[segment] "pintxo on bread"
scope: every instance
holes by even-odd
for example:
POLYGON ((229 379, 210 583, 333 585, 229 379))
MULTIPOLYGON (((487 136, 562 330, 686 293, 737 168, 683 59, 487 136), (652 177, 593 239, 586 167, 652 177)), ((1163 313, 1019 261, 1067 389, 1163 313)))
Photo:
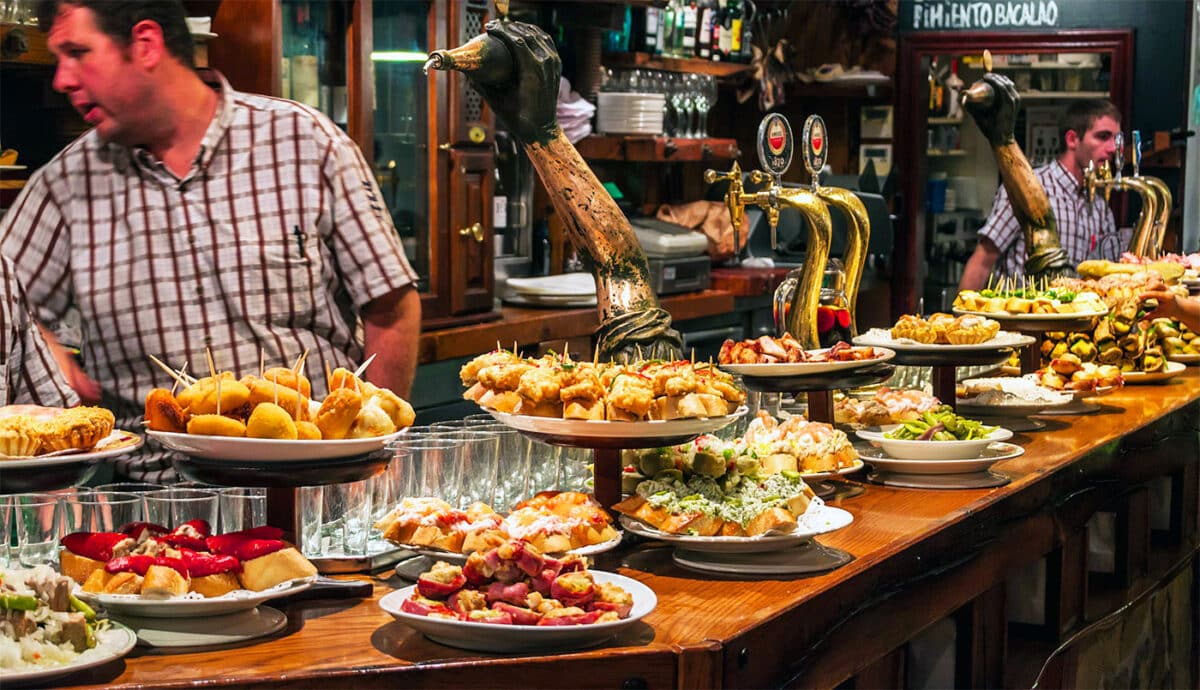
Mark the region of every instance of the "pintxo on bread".
POLYGON ((730 375, 709 364, 682 360, 671 361, 647 360, 624 363, 575 361, 565 354, 552 353, 537 359, 523 357, 508 351, 498 350, 477 357, 462 367, 460 374, 463 385, 467 387, 464 397, 488 409, 514 414, 569 419, 621 421, 637 421, 720 417, 733 413, 746 398, 730 375))
POLYGON ((203 597, 218 597, 236 590, 264 591, 282 583, 318 574, 315 566, 282 538, 282 529, 266 526, 220 535, 212 535, 206 520, 192 520, 170 531, 150 523, 131 523, 118 532, 78 532, 66 535, 61 540, 60 561, 61 571, 82 585, 84 591, 96 594, 130 594, 159 599, 196 595, 203 597))

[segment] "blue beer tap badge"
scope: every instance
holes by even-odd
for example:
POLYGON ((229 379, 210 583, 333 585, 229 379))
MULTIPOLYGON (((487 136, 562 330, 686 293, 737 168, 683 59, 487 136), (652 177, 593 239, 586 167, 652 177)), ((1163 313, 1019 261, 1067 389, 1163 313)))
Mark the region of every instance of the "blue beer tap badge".
POLYGON ((787 118, 777 113, 772 113, 764 117, 760 124, 758 132, 757 150, 761 168, 777 178, 783 175, 791 165, 794 146, 794 136, 787 118))
POLYGON ((828 155, 828 138, 826 126, 822 118, 815 114, 809 116, 806 120, 802 131, 804 164, 811 177, 814 186, 819 185, 819 176, 826 163, 828 155))

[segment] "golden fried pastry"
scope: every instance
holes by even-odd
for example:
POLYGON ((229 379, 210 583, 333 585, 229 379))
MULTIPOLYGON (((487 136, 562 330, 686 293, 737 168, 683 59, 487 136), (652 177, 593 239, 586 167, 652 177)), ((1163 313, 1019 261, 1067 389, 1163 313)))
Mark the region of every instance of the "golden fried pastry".
POLYGON ((937 338, 935 331, 920 316, 906 315, 901 316, 891 330, 891 336, 895 339, 908 339, 925 344, 934 344, 937 338))
POLYGON ((321 440, 322 436, 319 428, 314 423, 307 421, 296 421, 297 440, 321 440))
POLYGON ((248 419, 245 432, 246 436, 252 438, 295 440, 299 437, 297 428, 291 414, 280 406, 269 402, 264 402, 257 405, 253 410, 248 419))
POLYGON ((236 437, 244 437, 246 433, 246 426, 238 420, 221 415, 208 414, 194 416, 188 421, 187 430, 188 434, 236 437))
POLYGON ((331 372, 329 384, 331 391, 341 388, 346 388, 364 392, 364 382, 353 374, 353 372, 343 367, 338 367, 331 372))
POLYGON ((39 421, 27 415, 17 415, 0 419, 0 454, 12 457, 29 457, 37 454, 41 448, 44 435, 39 421))
POLYGON ((330 392, 321 405, 316 416, 315 422, 321 433, 323 439, 330 440, 345 439, 363 406, 363 397, 358 391, 347 388, 338 388, 330 392))
MULTIPOLYGON (((212 377, 206 377, 199 380, 190 388, 191 392, 186 410, 192 415, 213 414, 218 413, 217 380, 212 377)), ((248 403, 250 396, 250 389, 239 381, 229 372, 221 372, 220 377, 220 399, 219 410, 223 413, 235 411, 248 403)))
POLYGON ((100 441, 112 433, 115 421, 114 414, 105 408, 82 406, 65 410, 60 414, 43 423, 42 453, 71 449, 90 450, 100 441))
POLYGON ((979 344, 992 339, 1000 331, 1000 324, 992 319, 970 314, 960 316, 952 321, 945 331, 945 337, 950 344, 960 345, 979 344))
POLYGON ((396 428, 390 417, 377 402, 377 398, 372 397, 367 400, 356 417, 347 434, 346 438, 367 438, 386 435, 394 432, 396 428))
POLYGON ((948 330, 956 319, 953 315, 944 313, 934 313, 928 317, 926 321, 928 325, 932 330, 934 335, 934 343, 943 344, 949 343, 946 334, 948 330))
POLYGON ((260 378, 264 380, 274 382, 297 391, 304 397, 311 397, 311 385, 309 380, 303 374, 299 374, 291 369, 284 367, 274 367, 265 370, 260 378))
POLYGON ((392 422, 397 429, 411 426, 415 420, 415 413, 410 403, 388 389, 367 385, 371 387, 370 399, 387 413, 392 422))
POLYGON ((145 419, 150 430, 177 433, 186 433, 186 413, 169 389, 155 388, 147 396, 145 403, 145 419))
POLYGON ((1051 361, 1050 368, 1056 373, 1062 376, 1070 376, 1082 369, 1082 363, 1079 357, 1070 353, 1066 353, 1060 357, 1051 361))
POLYGON ((255 407, 263 403, 274 403, 288 412, 294 420, 308 420, 309 398, 295 389, 287 386, 281 382, 276 384, 268 378, 246 377, 243 381, 248 383, 249 393, 248 403, 255 407))
POLYGON ((471 387, 477 383, 479 372, 483 369, 490 366, 522 362, 521 358, 513 352, 502 350, 497 350, 492 352, 479 355, 462 367, 460 371, 460 377, 464 386, 471 387))

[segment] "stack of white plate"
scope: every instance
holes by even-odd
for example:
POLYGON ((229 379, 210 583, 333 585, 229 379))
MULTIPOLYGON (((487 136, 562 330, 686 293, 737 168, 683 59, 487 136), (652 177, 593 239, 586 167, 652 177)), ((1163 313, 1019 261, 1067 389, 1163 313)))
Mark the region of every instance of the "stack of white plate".
POLYGON ((588 306, 596 304, 596 287, 592 274, 583 272, 533 278, 511 278, 506 282, 518 298, 515 302, 524 302, 532 304, 562 306, 588 306))
POLYGON ((615 134, 637 134, 656 135, 663 133, 663 121, 665 109, 665 98, 664 94, 642 93, 606 93, 599 93, 597 121, 597 128, 600 132, 615 134))

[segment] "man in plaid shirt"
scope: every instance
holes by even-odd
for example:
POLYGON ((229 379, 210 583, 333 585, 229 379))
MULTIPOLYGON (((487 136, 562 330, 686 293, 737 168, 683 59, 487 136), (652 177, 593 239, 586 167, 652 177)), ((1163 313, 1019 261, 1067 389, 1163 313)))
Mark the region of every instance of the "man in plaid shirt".
MULTIPOLYGON (((305 351, 315 399, 325 395, 324 366, 352 368, 371 355, 377 356, 366 377, 407 397, 414 373, 420 313, 416 281, 368 164, 349 137, 317 110, 291 101, 237 92, 218 73, 196 71, 183 6, 178 0, 42 0, 38 16, 58 63, 53 83, 93 128, 35 173, 0 225, 0 252, 12 259, 38 318, 55 323, 72 306, 81 312, 85 372, 69 365, 68 378, 84 400, 99 399, 117 415, 119 427, 138 428, 146 393, 173 382, 150 362, 150 354, 202 373, 209 349, 219 368, 245 374, 258 369, 261 353, 271 365, 291 365, 305 351)), ((138 459, 117 464, 121 474, 152 481, 173 476, 166 454, 152 449, 138 459)))
MULTIPOLYGON (((1069 105, 1063 120, 1061 152, 1057 160, 1034 171, 1049 198, 1061 243, 1073 266, 1089 258, 1119 259, 1122 247, 1113 213, 1100 195, 1089 203, 1083 188, 1083 172, 1090 161, 1098 165, 1111 159, 1115 149, 1115 134, 1120 131, 1120 113, 1111 102, 1104 100, 1082 100, 1069 105)), ((1023 276, 1026 253, 1023 231, 1013 211, 1006 189, 1002 184, 996 194, 991 214, 979 232, 979 241, 964 270, 959 286, 960 290, 982 288, 993 271, 1004 276, 1023 276)))

